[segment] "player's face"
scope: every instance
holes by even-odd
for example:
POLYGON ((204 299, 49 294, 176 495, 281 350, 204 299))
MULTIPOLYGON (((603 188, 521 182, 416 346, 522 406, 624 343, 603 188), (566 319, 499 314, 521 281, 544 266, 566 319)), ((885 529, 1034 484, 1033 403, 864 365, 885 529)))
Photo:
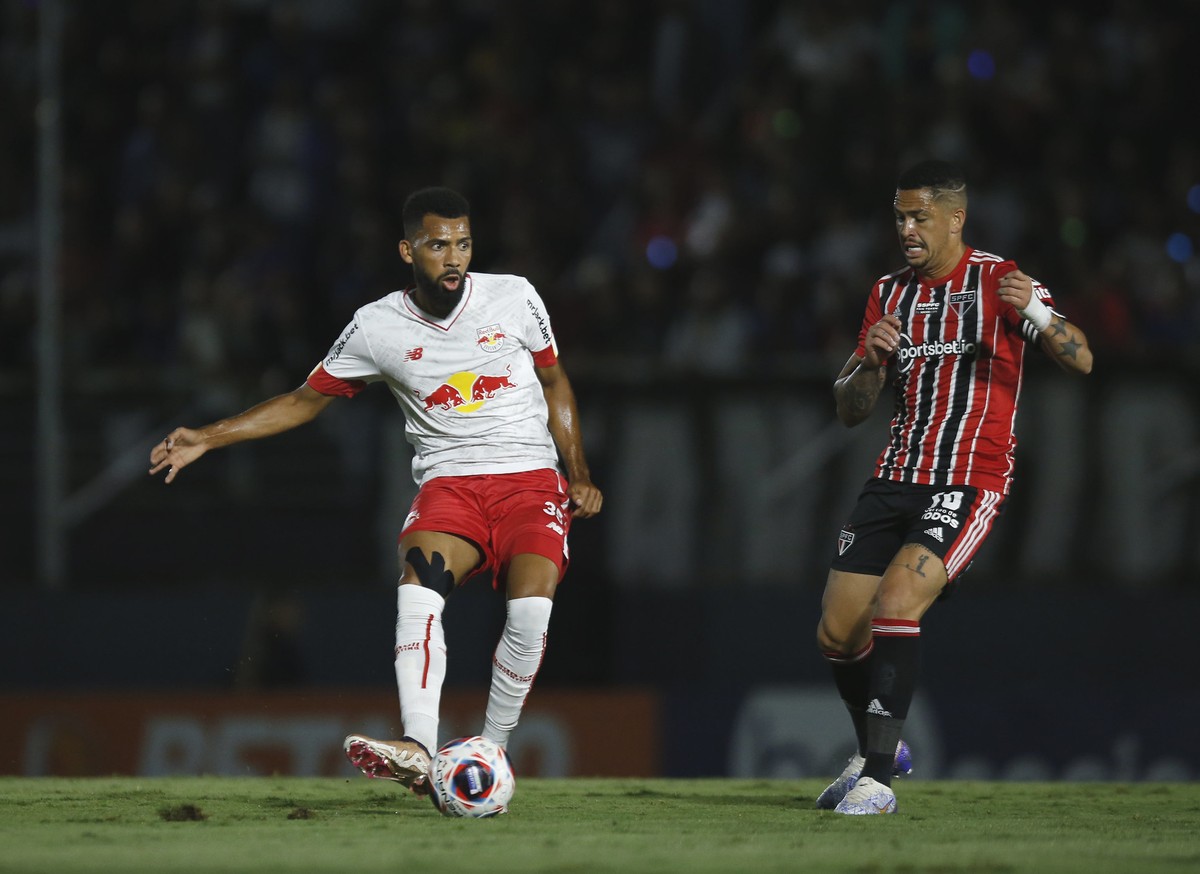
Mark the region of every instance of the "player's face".
POLYGON ((402 240, 399 245, 401 257, 413 266, 419 305, 438 315, 448 313, 458 302, 461 297, 472 252, 472 241, 469 218, 446 218, 430 214, 424 217, 421 228, 411 239, 402 240))
POLYGON ((946 275, 956 266, 961 255, 961 232, 966 210, 954 207, 952 201, 936 200, 931 189, 897 190, 894 202, 895 221, 901 248, 907 263, 923 276, 937 278, 946 275))

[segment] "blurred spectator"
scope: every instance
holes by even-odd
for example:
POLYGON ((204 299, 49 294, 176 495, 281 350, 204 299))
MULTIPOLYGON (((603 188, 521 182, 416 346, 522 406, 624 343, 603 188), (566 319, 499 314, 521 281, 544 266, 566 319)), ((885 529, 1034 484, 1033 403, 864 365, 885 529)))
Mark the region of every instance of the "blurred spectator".
MULTIPOLYGON (((193 368, 217 393, 302 376, 322 350, 328 327, 399 284, 397 193, 434 182, 459 187, 474 199, 485 268, 529 274, 556 312, 574 356, 601 364, 606 356, 664 368, 699 366, 703 348, 722 374, 772 367, 827 372, 829 347, 850 343, 871 277, 861 265, 901 260, 878 212, 901 162, 926 153, 962 160, 971 176, 978 246, 1028 252, 1022 266, 1046 283, 1105 353, 1150 360, 1156 344, 1171 343, 1196 363, 1200 153, 1189 126, 1192 22, 1181 2, 1147 15, 1132 0, 1113 0, 1087 7, 992 0, 969 7, 946 0, 896 0, 845 10, 794 0, 727 3, 657 0, 643 8, 611 0, 582 4, 521 0, 499 9, 477 0, 321 3, 310 0, 127 0, 118 6, 68 1, 63 64, 64 262, 68 379, 116 365, 153 380, 172 365, 193 368)), ((35 188, 37 4, 0 0, 0 97, 11 110, 0 132, 0 298, 5 337, 0 368, 27 370, 34 348, 13 325, 31 322, 35 188)))

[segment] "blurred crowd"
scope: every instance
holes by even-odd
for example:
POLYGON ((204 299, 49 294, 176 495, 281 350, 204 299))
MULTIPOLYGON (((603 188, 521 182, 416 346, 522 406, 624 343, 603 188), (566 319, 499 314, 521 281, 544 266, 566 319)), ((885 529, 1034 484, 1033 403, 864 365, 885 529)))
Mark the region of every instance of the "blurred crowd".
MULTIPOLYGON (((564 358, 572 372, 752 374, 757 372, 833 374, 850 353, 872 279, 901 266, 890 209, 897 171, 919 157, 960 160, 972 182, 966 241, 1010 258, 1050 287, 1062 309, 1088 332, 1099 361, 1200 363, 1200 156, 1194 124, 1196 5, 1115 0, 1061 4, 1015 0, 879 0, 847 5, 793 0, 592 0, 127 0, 99 3, 63 0, 63 256, 61 273, 68 380, 110 371, 146 377, 183 371, 215 388, 253 397, 298 385, 357 307, 404 285, 410 274, 397 255, 401 200, 413 188, 438 183, 459 188, 474 204, 475 270, 528 275, 549 304, 564 358)), ((38 2, 0 0, 0 369, 21 373, 35 358, 38 2)))

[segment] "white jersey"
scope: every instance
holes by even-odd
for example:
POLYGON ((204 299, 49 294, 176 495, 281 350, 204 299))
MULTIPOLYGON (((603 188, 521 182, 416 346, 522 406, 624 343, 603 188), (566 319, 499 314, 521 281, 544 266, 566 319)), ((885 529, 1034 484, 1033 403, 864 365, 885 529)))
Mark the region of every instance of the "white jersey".
POLYGON ((545 306, 531 283, 519 276, 470 273, 466 275, 463 295, 457 307, 445 319, 437 319, 417 308, 410 289, 396 292, 360 308, 326 358, 311 372, 307 383, 322 394, 352 396, 371 382, 384 380, 404 411, 407 438, 414 448, 413 475, 418 485, 434 477, 507 473, 557 467, 557 454, 548 426, 548 408, 534 366, 550 366, 557 362, 557 350, 545 306))

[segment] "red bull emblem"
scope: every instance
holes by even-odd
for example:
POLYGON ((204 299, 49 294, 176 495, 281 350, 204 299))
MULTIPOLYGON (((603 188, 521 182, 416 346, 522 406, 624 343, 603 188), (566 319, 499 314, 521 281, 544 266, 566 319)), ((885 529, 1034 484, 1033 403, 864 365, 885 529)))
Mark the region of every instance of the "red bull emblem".
POLYGON ((507 366, 507 375, 496 376, 480 375, 473 382, 471 394, 472 402, 494 397, 497 392, 504 389, 517 387, 511 380, 511 366, 507 366))
POLYGON ((465 399, 458 389, 447 383, 443 383, 427 396, 422 397, 419 392, 415 393, 424 403, 426 412, 431 411, 435 406, 445 410, 450 410, 465 403, 465 399))
POLYGON ((498 352, 503 346, 506 335, 499 324, 493 324, 477 329, 477 343, 482 350, 491 353, 498 352))
POLYGON ((414 393, 424 405, 424 411, 429 412, 435 409, 465 413, 470 413, 479 409, 486 401, 495 397, 498 392, 518 387, 511 379, 511 365, 503 375, 478 374, 464 371, 456 373, 428 394, 424 394, 414 389, 414 393))

